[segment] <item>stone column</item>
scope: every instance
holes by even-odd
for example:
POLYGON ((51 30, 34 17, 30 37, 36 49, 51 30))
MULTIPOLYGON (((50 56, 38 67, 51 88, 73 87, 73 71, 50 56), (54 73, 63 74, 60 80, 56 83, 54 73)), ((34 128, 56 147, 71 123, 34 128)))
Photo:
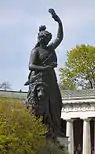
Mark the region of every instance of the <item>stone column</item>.
POLYGON ((68 145, 68 153, 70 154, 74 154, 74 142, 73 129, 73 121, 74 120, 71 119, 67 120, 66 132, 66 136, 68 137, 69 144, 68 145))
POLYGON ((95 154, 95 118, 94 120, 94 154, 95 154))
POLYGON ((91 154, 91 144, 90 131, 90 119, 83 119, 83 154, 91 154))

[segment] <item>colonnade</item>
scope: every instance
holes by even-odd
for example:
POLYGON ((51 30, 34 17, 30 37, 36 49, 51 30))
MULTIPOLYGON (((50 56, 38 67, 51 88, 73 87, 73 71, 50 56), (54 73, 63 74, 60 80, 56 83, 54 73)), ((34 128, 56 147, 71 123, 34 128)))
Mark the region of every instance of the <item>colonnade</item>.
MULTIPOLYGON (((82 154, 91 154, 91 144, 90 129, 90 119, 88 118, 84 119, 83 120, 83 143, 82 154)), ((68 119, 66 123, 67 123, 66 126, 66 135, 68 138, 69 143, 68 146, 68 153, 70 154, 74 154, 74 139, 73 124, 74 120, 72 119, 68 119)), ((94 122, 94 154, 95 154, 95 120, 94 122)))

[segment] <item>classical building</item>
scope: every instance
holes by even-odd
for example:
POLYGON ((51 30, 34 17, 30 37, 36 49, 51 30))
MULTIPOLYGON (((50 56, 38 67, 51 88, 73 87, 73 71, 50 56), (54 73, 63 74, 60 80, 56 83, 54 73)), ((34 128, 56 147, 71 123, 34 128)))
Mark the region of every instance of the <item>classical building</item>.
MULTIPOLYGON (((94 89, 92 90, 88 90, 70 91, 62 91, 63 105, 61 117, 62 119, 62 128, 64 132, 68 138, 69 142, 68 147, 69 154, 76 154, 76 150, 79 154, 95 154, 95 120, 94 122, 95 114, 95 91, 94 89)), ((24 101, 26 98, 26 92, 7 91, 0 91, 0 99, 10 98, 17 99, 24 101)))
POLYGON ((69 138, 70 142, 68 145, 69 154, 74 154, 74 149, 75 151, 78 150, 80 147, 80 153, 85 154, 89 154, 93 153, 95 154, 95 120, 94 122, 95 114, 95 90, 80 90, 78 91, 64 91, 62 92, 63 100, 63 104, 62 113, 61 117, 66 121, 66 134, 69 138))

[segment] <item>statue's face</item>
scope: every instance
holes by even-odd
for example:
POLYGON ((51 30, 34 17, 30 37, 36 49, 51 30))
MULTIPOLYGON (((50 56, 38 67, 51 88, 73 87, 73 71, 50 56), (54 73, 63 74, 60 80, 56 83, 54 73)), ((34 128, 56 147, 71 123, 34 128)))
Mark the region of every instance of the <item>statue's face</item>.
POLYGON ((52 37, 51 33, 50 33, 47 31, 40 31, 42 32, 38 33, 38 40, 40 44, 42 44, 47 45, 51 39, 52 37))
POLYGON ((39 37, 39 42, 42 44, 47 45, 49 43, 50 39, 50 37, 49 36, 45 36, 43 35, 39 37))

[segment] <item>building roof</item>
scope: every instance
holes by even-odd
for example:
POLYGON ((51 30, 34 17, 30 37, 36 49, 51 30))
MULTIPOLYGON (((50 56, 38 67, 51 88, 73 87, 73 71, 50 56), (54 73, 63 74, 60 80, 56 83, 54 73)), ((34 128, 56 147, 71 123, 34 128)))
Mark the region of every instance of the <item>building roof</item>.
MULTIPOLYGON (((65 90, 61 91, 61 93, 63 100, 76 99, 85 99, 83 98, 87 99, 91 98, 95 98, 95 89, 89 89, 85 90, 65 90)), ((25 99, 27 95, 27 92, 17 91, 8 91, 0 90, 0 97, 8 97, 12 98, 25 99)))
POLYGON ((95 89, 87 89, 85 90, 65 90, 61 91, 61 93, 63 100, 76 99, 88 99, 95 98, 95 89))

